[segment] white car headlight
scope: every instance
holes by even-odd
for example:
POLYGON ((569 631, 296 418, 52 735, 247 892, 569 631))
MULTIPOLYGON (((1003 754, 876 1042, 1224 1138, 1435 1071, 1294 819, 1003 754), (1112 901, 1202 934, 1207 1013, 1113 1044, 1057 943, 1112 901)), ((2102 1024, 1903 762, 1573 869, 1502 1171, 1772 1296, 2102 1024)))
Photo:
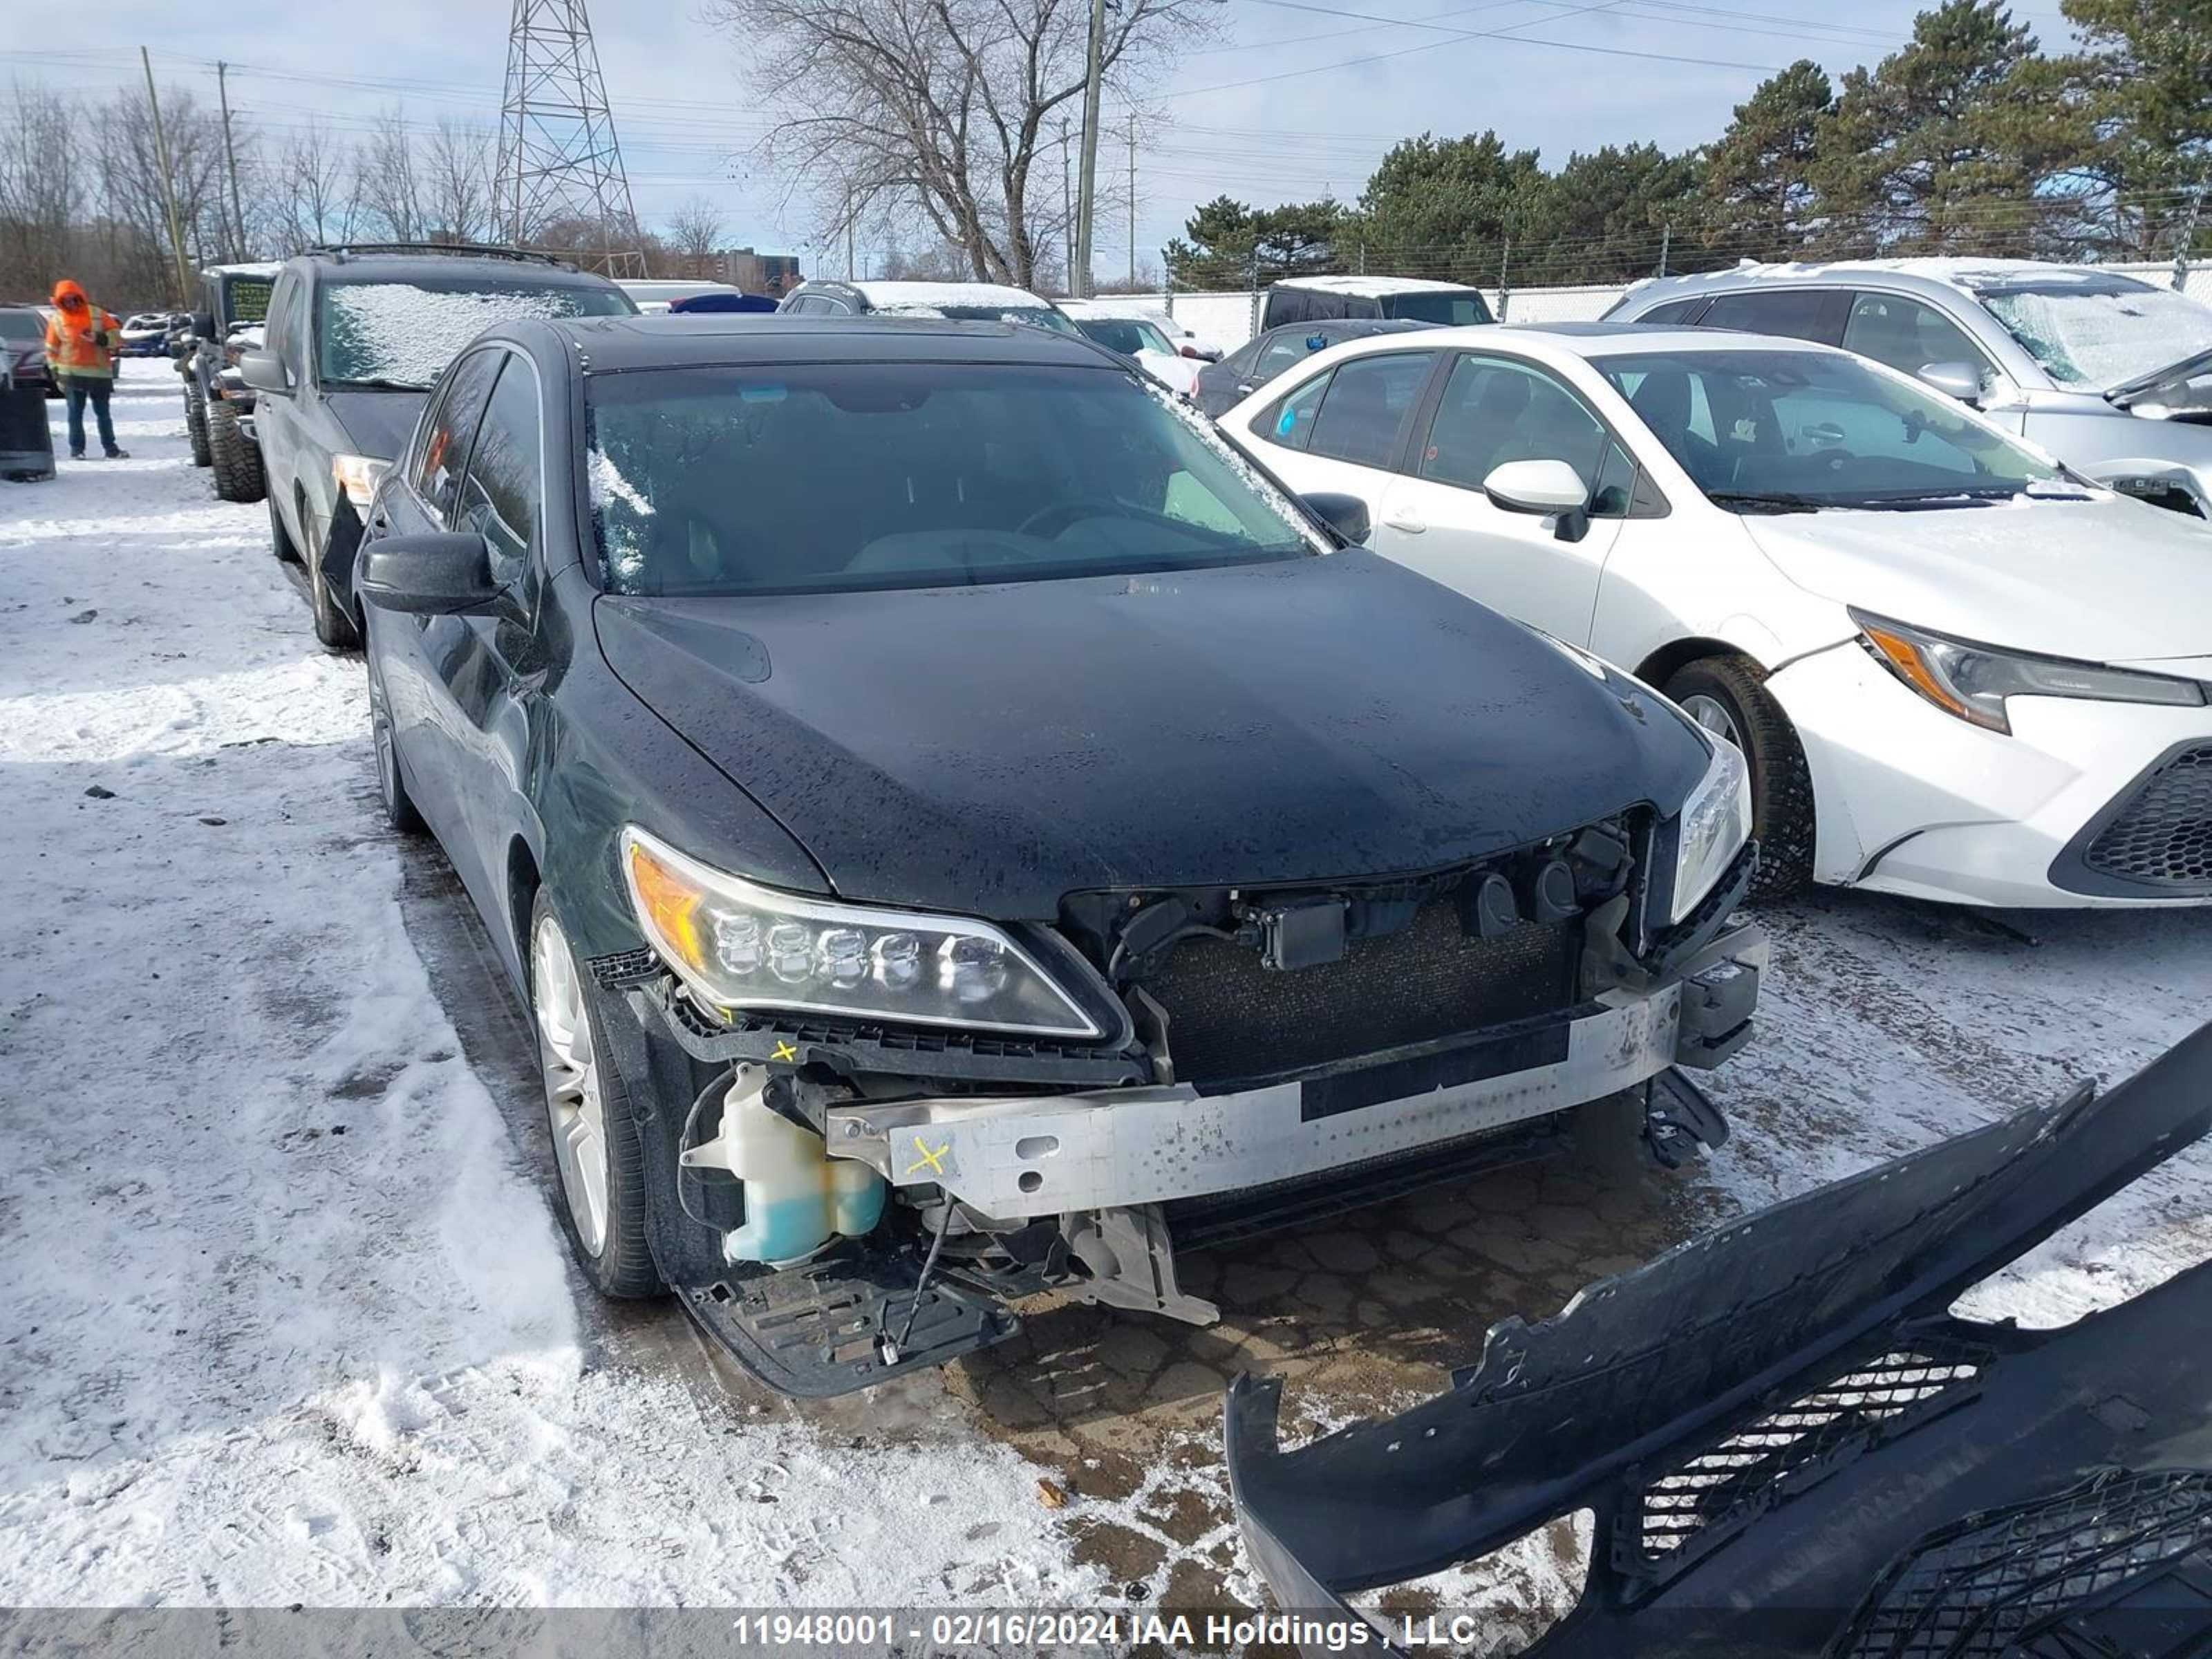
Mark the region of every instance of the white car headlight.
POLYGON ((1750 837, 1752 803, 1748 769, 1743 756, 1731 743, 1708 734, 1712 751, 1705 775, 1686 801, 1680 815, 1669 923, 1678 923, 1709 895, 1750 837))
POLYGON ((335 482, 358 513, 367 511, 377 484, 392 464, 387 460, 355 454, 333 454, 331 467, 335 482))
POLYGON ((722 1010, 785 1009, 860 1018, 1079 1039, 1098 1038, 1103 1030, 1014 939, 988 921, 845 904, 772 890, 702 865, 632 825, 620 835, 619 854, 633 910, 656 953, 704 1001, 722 1010))
POLYGON ((1855 610, 1850 611, 1865 647, 1898 678, 1928 702, 1955 717, 1999 732, 2010 733, 2005 700, 2010 696, 2045 696, 2189 707, 2205 704, 2205 688, 2191 680, 2036 655, 2003 652, 1948 638, 1855 610))

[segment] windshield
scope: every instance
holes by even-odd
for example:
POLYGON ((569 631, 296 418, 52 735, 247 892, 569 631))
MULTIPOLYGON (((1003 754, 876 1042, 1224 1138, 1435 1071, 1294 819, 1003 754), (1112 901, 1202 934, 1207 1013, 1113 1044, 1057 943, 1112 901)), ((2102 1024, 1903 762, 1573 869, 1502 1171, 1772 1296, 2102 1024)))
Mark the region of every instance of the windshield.
POLYGON ((722 594, 927 587, 1177 569, 1298 557, 1323 549, 1295 507, 1199 422, 1125 373, 1102 368, 875 362, 653 370, 596 376, 587 380, 590 494, 605 586, 626 594, 722 594))
POLYGON ((319 378, 325 385, 368 384, 428 389, 461 349, 488 326, 504 321, 634 313, 635 307, 611 285, 504 283, 471 277, 449 282, 360 282, 325 284, 320 290, 317 330, 319 378))
POLYGON ((1601 357, 1595 365, 1677 461, 1717 504, 1745 511, 1954 502, 2005 496, 2062 476, 2022 447, 1963 415, 1957 404, 1842 354, 1768 349, 1687 351, 1601 357))
POLYGON ((1483 324, 1494 320, 1480 294, 1471 291, 1437 290, 1401 294, 1382 298, 1382 313, 1386 318, 1408 319, 1437 325, 1457 326, 1483 324))
POLYGON ((43 339, 45 321, 34 313, 25 310, 0 310, 0 337, 23 339, 43 339))
POLYGON ((2212 308, 2183 295, 2123 278, 2106 277, 2071 282, 2055 280, 1981 289, 1976 297, 2058 384, 2100 389, 2124 384, 2212 349, 2212 308))
POLYGON ((1081 332, 1097 343, 1126 356, 1133 356, 1142 349, 1169 356, 1178 354, 1158 326, 1139 319, 1078 319, 1078 326, 1081 332))

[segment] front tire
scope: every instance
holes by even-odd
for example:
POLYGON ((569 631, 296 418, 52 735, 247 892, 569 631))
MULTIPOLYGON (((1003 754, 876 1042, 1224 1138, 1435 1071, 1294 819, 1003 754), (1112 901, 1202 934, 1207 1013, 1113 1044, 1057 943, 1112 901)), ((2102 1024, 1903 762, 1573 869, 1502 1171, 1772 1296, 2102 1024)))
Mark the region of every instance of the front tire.
POLYGON ((576 959, 544 888, 534 897, 526 946, 531 1009, 556 1164, 562 1224, 579 1264, 599 1292, 610 1297, 633 1298, 657 1295, 663 1287, 646 1240, 647 1201, 642 1150, 624 1082, 611 1062, 599 1007, 599 990, 576 959))
POLYGON ((418 836, 427 832, 427 824, 408 793, 398 757, 396 738, 380 676, 372 657, 368 675, 373 741, 381 800, 387 827, 400 836, 418 836))
POLYGON ((1734 742, 1747 757, 1750 777, 1754 834, 1759 841, 1759 861, 1748 896, 1758 902, 1787 899, 1811 883, 1817 824, 1813 788, 1802 744, 1786 716, 1765 687, 1765 673, 1748 658, 1729 654, 1699 659, 1678 671, 1665 685, 1665 693, 1709 732, 1734 742))
POLYGON ((221 501, 252 503, 265 499, 266 485, 261 454, 257 446, 239 429, 235 411, 226 402, 217 401, 207 409, 209 442, 216 495, 221 501))
POLYGON ((191 459, 196 467, 211 466, 213 459, 210 445, 205 403, 198 394, 197 387, 188 380, 184 391, 186 429, 191 459))

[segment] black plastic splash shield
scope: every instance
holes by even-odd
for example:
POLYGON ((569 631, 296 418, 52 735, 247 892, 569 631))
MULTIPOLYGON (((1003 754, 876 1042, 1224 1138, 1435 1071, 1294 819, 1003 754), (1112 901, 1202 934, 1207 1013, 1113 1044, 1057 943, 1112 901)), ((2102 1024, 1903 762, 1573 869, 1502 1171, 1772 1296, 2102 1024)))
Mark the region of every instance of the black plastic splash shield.
MULTIPOLYGON (((1598 1519, 1593 1574, 1579 1607, 1538 1645, 1542 1655, 1822 1654, 1887 1568, 1963 1516, 2048 1498, 2111 1467, 2149 1473, 2212 1468, 2212 1263, 2062 1331, 2028 1333, 1950 1318, 1955 1297, 2212 1127, 2212 1026, 2101 1097, 2087 1088, 1745 1218, 1581 1293, 1562 1314, 1532 1328, 1513 1320, 1492 1328, 1478 1365, 1455 1374, 1452 1390, 1387 1421, 1358 1425, 1285 1453, 1276 1441, 1280 1383, 1243 1376, 1229 1389, 1225 1444, 1247 1547, 1285 1607, 1339 1607, 1343 1594, 1424 1575, 1487 1553, 1560 1515, 1588 1506, 1598 1519)), ((2021 1650, 1946 1639, 1894 1650, 1914 1659, 2021 1650)))

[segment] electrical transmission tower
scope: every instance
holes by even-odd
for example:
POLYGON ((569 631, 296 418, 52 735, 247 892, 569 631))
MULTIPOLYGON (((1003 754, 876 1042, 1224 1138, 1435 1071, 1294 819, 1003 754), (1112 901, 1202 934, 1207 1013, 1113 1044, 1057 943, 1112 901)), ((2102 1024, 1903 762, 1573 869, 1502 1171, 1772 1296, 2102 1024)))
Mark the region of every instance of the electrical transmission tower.
POLYGON ((584 0, 514 0, 496 179, 496 216, 517 246, 580 240, 597 243, 597 259, 610 276, 643 276, 642 255, 631 246, 637 225, 584 0))

